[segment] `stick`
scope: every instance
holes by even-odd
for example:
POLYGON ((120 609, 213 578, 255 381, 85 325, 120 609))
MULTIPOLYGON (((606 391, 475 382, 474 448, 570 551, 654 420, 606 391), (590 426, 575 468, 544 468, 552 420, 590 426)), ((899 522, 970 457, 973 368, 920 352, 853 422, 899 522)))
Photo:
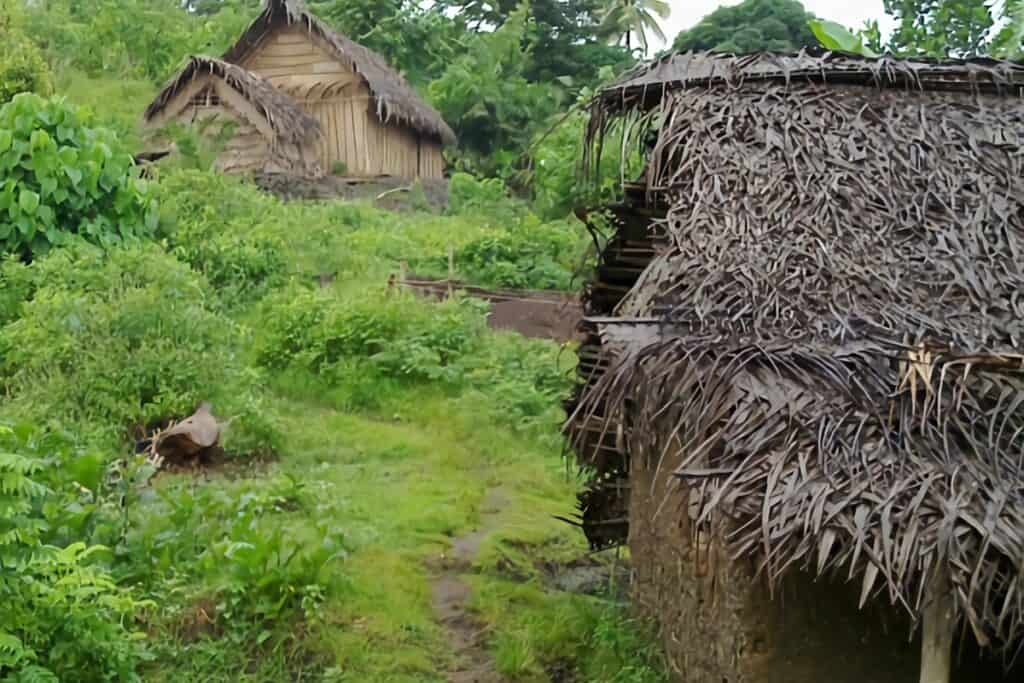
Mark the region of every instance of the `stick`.
POLYGON ((400 192, 409 192, 412 190, 412 186, 407 187, 400 187, 391 189, 384 192, 380 194, 376 197, 375 201, 379 201, 383 199, 392 194, 400 192))
POLYGON ((454 247, 449 243, 448 250, 448 293, 449 299, 453 294, 454 266, 454 247))
POLYGON ((406 286, 408 265, 406 261, 402 260, 400 264, 399 282, 398 284, 400 289, 406 286))
POLYGON ((952 647, 955 630, 954 603, 949 582, 948 570, 943 567, 938 570, 929 590, 931 602, 925 610, 923 617, 920 683, 949 683, 951 670, 952 647))

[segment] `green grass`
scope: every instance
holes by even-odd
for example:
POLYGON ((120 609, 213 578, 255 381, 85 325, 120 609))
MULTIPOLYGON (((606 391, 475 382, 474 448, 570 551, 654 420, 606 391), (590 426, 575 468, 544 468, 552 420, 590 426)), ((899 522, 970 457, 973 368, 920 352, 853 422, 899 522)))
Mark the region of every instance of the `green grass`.
MULTIPOLYGON (((485 540, 472 577, 474 614, 492 629, 491 644, 498 669, 511 680, 544 681, 549 668, 561 664, 590 672, 590 681, 661 681, 647 663, 647 654, 619 606, 609 601, 560 593, 543 585, 536 570, 537 563, 567 561, 587 553, 580 535, 551 516, 572 511, 576 481, 567 476, 558 452, 493 424, 482 423, 474 412, 461 409, 460 401, 430 387, 409 388, 394 396, 383 413, 354 414, 335 409, 330 398, 313 391, 301 398, 295 382, 275 405, 286 445, 277 464, 258 476, 229 481, 218 479, 198 486, 250 492, 285 474, 307 489, 311 507, 282 515, 273 522, 286 525, 293 537, 317 539, 308 527, 328 517, 343 530, 349 555, 335 570, 345 575, 337 593, 321 607, 321 619, 312 649, 289 655, 287 634, 275 634, 275 646, 261 656, 259 667, 238 680, 272 681, 285 670, 295 673, 297 656, 315 663, 314 670, 335 672, 335 681, 439 681, 453 657, 442 629, 432 620, 428 561, 448 548, 453 538, 474 529, 486 491, 498 487, 508 504, 500 513, 500 528, 485 540), (594 636, 602 628, 624 641, 611 650, 594 636), (630 667, 644 673, 624 678, 619 672, 630 667)), ((243 664, 215 642, 203 642, 198 660, 166 659, 153 672, 154 680, 225 680, 228 672, 243 664)), ((167 486, 187 490, 197 485, 183 477, 167 486)), ((193 652, 195 644, 178 643, 173 651, 193 652)))
POLYGON ((149 81, 127 78, 114 79, 108 78, 95 78, 74 70, 61 70, 55 90, 71 102, 87 109, 95 116, 98 124, 112 128, 117 131, 131 152, 141 151, 144 139, 142 113, 158 92, 158 87, 149 81))
MULTIPOLYGON (((165 213, 161 245, 130 275, 131 251, 99 264, 45 259, 28 268, 8 266, 28 298, 47 290, 32 275, 104 312, 109 323, 85 344, 97 357, 95 376, 132 374, 137 380, 93 391, 70 407, 52 393, 38 397, 32 386, 71 386, 83 373, 73 362, 58 372, 44 364, 16 386, 17 418, 74 428, 81 442, 101 444, 108 462, 123 460, 126 454, 110 444, 125 416, 185 403, 179 395, 165 396, 133 362, 159 365, 157 355, 137 353, 175 328, 185 340, 207 332, 218 340, 215 355, 203 337, 176 367, 187 390, 244 413, 225 442, 236 457, 224 469, 202 474, 162 475, 152 485, 124 488, 128 531, 117 534, 122 508, 113 494, 103 508, 108 529, 94 540, 113 547, 110 571, 139 598, 153 601, 138 623, 148 655, 141 674, 150 681, 279 681, 440 682, 455 659, 452 646, 431 611, 431 562, 479 523, 486 494, 497 488, 505 500, 466 580, 475 588, 469 609, 484 626, 496 667, 512 681, 545 681, 557 670, 577 670, 581 681, 636 683, 663 681, 646 632, 617 600, 563 593, 551 586, 541 566, 574 562, 588 553, 580 533, 553 517, 573 514, 578 483, 562 460, 561 405, 575 361, 570 349, 486 330, 479 306, 439 303, 385 293, 386 278, 402 259, 428 267, 454 246, 481 244, 498 232, 545 234, 536 224, 503 226, 495 215, 390 214, 362 205, 339 202, 281 203, 236 180, 192 172, 168 174, 159 185, 165 213), (140 338, 130 357, 105 357, 103 335, 122 336, 130 322, 140 338), (169 296, 202 302, 203 317, 187 306, 164 312, 169 296), (329 289, 313 290, 313 278, 320 272, 338 273, 329 289), (272 461, 246 459, 262 445, 277 450, 272 461), (118 280, 119 288, 103 287, 104 278, 118 280), (212 321, 207 329, 193 329, 199 319, 212 321)), ((52 353, 44 329, 62 330, 72 351, 83 344, 80 331, 68 331, 61 298, 47 293, 49 305, 4 302, 7 317, 31 321, 38 354, 52 353)), ((0 356, 12 329, 0 325, 0 356)))

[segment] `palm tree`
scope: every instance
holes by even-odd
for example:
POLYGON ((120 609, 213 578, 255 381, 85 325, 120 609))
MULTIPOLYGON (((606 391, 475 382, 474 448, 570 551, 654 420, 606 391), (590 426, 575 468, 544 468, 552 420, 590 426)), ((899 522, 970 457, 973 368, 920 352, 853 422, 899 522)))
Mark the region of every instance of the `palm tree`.
POLYGON ((671 13, 670 4, 664 0, 609 0, 601 14, 600 32, 613 42, 617 43, 623 40, 628 50, 632 52, 632 37, 635 33, 645 56, 648 50, 647 34, 650 32, 663 42, 667 39, 659 24, 659 20, 667 20, 671 13))

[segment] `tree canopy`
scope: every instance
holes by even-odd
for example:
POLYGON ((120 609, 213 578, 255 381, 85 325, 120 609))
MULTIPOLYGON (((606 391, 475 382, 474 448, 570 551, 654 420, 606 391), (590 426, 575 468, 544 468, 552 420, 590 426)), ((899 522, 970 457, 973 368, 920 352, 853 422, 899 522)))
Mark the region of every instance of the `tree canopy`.
MULTIPOLYGON (((534 47, 532 60, 522 75, 530 81, 542 81, 568 77, 581 84, 593 84, 601 68, 608 65, 620 71, 633 62, 629 52, 619 46, 606 44, 601 38, 600 17, 604 3, 600 0, 534 0, 529 4, 533 27, 530 39, 534 47)), ((520 4, 520 0, 497 0, 485 2, 478 0, 440 0, 436 4, 437 8, 458 10, 459 17, 475 32, 486 32, 504 24, 520 4)))
POLYGON ((937 57, 952 56, 961 57, 987 54, 989 33, 994 24, 992 9, 988 0, 884 0, 885 10, 897 20, 898 24, 889 46, 891 51, 900 54, 921 54, 937 57))
POLYGON ((815 16, 808 12, 799 0, 746 0, 738 5, 721 7, 705 17, 694 27, 680 33, 675 40, 674 48, 681 51, 696 50, 713 50, 740 54, 761 51, 791 51, 817 43, 807 23, 815 16))

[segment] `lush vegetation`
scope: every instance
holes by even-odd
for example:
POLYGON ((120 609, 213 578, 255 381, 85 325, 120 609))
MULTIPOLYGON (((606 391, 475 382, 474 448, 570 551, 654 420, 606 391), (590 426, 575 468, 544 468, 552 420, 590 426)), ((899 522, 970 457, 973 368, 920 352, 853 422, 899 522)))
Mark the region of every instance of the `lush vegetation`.
POLYGON ((32 92, 48 94, 52 87, 50 70, 39 47, 24 32, 23 19, 20 4, 15 5, 15 0, 0 0, 0 106, 22 92, 32 92))
MULTIPOLYGON (((584 558, 583 538, 553 516, 571 514, 578 482, 564 472, 559 427, 575 360, 570 348, 489 329, 484 305, 464 297, 436 303, 387 285, 401 262, 425 277, 446 277, 451 253, 457 277, 475 285, 570 290, 585 277, 590 239, 571 213, 573 206, 616 198, 615 168, 638 173, 638 159, 607 154, 597 188, 578 180, 585 103, 598 85, 634 63, 658 31, 667 3, 584 0, 387 2, 323 0, 311 4, 322 17, 389 58, 456 128, 463 145, 451 154, 451 202, 446 214, 390 214, 359 202, 281 202, 242 180, 212 174, 201 144, 182 136, 180 158, 144 181, 130 159, 142 144, 137 117, 158 86, 190 53, 221 53, 260 9, 257 0, 0 0, 0 562, 0 681, 436 681, 454 664, 448 637, 431 609, 431 563, 480 523, 489 491, 505 500, 466 577, 474 591, 468 614, 481 623, 496 670, 511 680, 545 680, 566 669, 587 681, 648 682, 663 680, 649 635, 607 592, 579 595, 553 586, 549 570, 584 558), (206 471, 159 471, 136 442, 206 400, 230 423, 222 458, 206 471)), ((977 7, 966 14, 900 3, 908 27, 892 44, 907 52, 1019 52, 1021 4, 1010 1, 1006 25, 993 37, 977 7)), ((795 3, 747 1, 736 10, 758 19, 710 19, 692 33, 693 45, 745 50, 803 40, 795 3)), ((825 39, 847 39, 823 24, 825 39)))
POLYGON ((705 17, 694 27, 680 33, 675 39, 674 48, 681 51, 696 50, 711 50, 741 54, 765 50, 785 52, 817 44, 807 23, 814 18, 799 0, 745 0, 739 4, 720 7, 705 17))
POLYGON ((498 481, 508 499, 506 532, 481 552, 473 614, 493 628, 497 668, 514 679, 533 680, 556 662, 598 674, 591 680, 627 680, 612 672, 632 671, 630 680, 658 680, 635 628, 611 602, 548 588, 531 563, 529 584, 502 557, 568 560, 584 552, 576 532, 550 517, 571 510, 575 485, 560 464, 560 404, 572 372, 572 357, 551 343, 490 332, 480 303, 465 298, 433 304, 387 287, 388 274, 404 259, 420 272, 445 272, 448 246, 455 247, 461 277, 499 282, 508 274, 482 272, 501 263, 527 286, 564 285, 586 244, 577 225, 544 222, 494 184, 466 178, 456 184, 456 213, 393 215, 355 203, 282 204, 246 183, 204 171, 167 169, 151 190, 161 209, 157 234, 130 244, 69 243, 31 260, 8 258, 0 269, 0 384, 7 399, 0 411, 0 508, 0 589, 18 608, 0 615, 0 679, 23 680, 438 680, 453 657, 430 610, 428 559, 444 551, 449 537, 473 528, 484 493, 498 481), (198 482, 191 473, 159 475, 131 446, 146 427, 186 414, 200 399, 212 400, 219 415, 235 417, 225 443, 229 458, 226 472, 198 482), (334 285, 318 287, 319 273, 335 273, 334 285), (499 602, 517 610, 516 620, 494 609, 499 602), (498 253, 493 261, 472 254, 498 253))
POLYGON ((827 20, 816 20, 798 0, 745 0, 739 4, 719 8, 705 17, 695 26, 680 33, 675 39, 674 48, 678 50, 713 50, 743 54, 762 50, 789 51, 820 42, 829 49, 869 55, 885 52, 909 56, 950 57, 992 56, 1014 58, 1024 53, 1024 5, 1017 0, 995 3, 978 0, 884 0, 884 9, 897 23, 892 35, 882 36, 877 19, 858 29, 851 29, 827 20))
POLYGON ((111 130, 89 127, 87 117, 58 100, 46 101, 34 93, 24 91, 0 110, 0 174, 0 251, 25 256, 37 256, 76 237, 105 246, 129 242, 155 229, 157 217, 155 203, 148 195, 146 184, 134 175, 134 161, 111 130))

